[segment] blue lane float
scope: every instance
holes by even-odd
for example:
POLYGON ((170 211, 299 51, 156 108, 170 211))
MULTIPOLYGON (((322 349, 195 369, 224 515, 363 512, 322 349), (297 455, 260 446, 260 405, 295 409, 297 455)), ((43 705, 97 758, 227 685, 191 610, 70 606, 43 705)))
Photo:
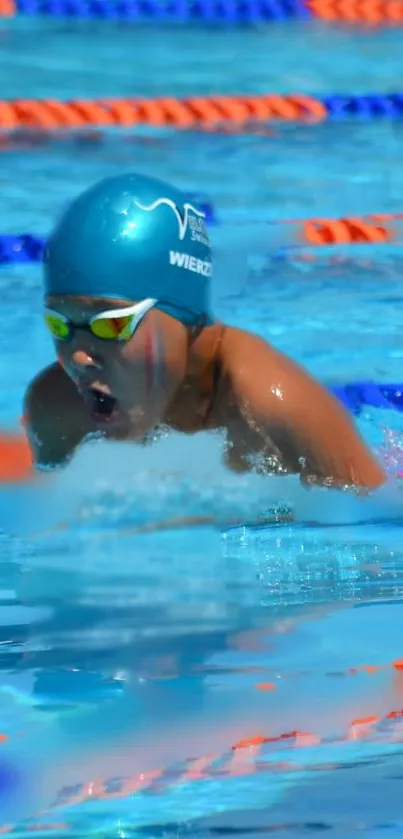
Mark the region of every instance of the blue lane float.
POLYGON ((342 385, 334 386, 330 388, 331 392, 336 396, 351 413, 359 415, 365 407, 371 407, 381 409, 403 411, 403 384, 377 383, 370 381, 363 381, 342 385))
POLYGON ((180 23, 190 21, 212 23, 225 23, 271 21, 283 21, 291 19, 306 19, 312 17, 312 13, 307 2, 303 0, 16 0, 17 13, 23 15, 40 15, 61 17, 117 19, 137 22, 153 20, 157 22, 171 21, 180 23))

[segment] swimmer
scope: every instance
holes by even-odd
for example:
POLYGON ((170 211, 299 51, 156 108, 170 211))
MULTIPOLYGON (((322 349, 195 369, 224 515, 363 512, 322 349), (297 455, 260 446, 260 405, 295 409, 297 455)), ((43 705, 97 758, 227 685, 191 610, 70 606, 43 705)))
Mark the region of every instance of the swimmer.
POLYGON ((205 429, 224 432, 223 458, 226 465, 235 472, 298 473, 304 484, 373 489, 386 482, 385 473, 358 433, 351 418, 338 400, 296 363, 256 335, 215 320, 210 309, 212 254, 202 211, 180 191, 164 182, 136 174, 126 174, 103 179, 72 202, 52 232, 45 255, 45 323, 53 339, 58 360, 39 373, 26 390, 24 408, 25 425, 34 463, 39 469, 65 465, 80 445, 94 433, 110 439, 148 443, 159 429, 170 429, 190 435, 205 429))

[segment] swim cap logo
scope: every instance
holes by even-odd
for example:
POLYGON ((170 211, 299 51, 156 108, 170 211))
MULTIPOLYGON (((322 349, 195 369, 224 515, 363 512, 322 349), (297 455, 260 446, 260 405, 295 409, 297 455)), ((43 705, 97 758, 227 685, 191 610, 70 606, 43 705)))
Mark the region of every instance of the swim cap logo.
POLYGON ((134 203, 145 212, 153 212, 158 206, 165 205, 172 209, 178 222, 178 230, 179 240, 183 241, 187 232, 188 226, 190 227, 192 240, 209 246, 209 242, 205 224, 205 213, 199 210, 189 203, 184 203, 183 208, 183 216, 178 207, 173 200, 167 197, 161 197, 149 205, 143 205, 137 198, 134 203))
POLYGON ((171 265, 177 267, 200 274, 206 277, 212 277, 212 263, 208 261, 198 259, 190 254, 170 250, 169 255, 169 260, 171 265))

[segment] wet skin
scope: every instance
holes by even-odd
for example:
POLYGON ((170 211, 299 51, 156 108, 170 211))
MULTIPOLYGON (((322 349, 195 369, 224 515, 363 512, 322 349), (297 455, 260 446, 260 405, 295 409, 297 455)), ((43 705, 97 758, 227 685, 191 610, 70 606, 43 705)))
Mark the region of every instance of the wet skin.
MULTIPOLYGON (((227 466, 238 473, 254 469, 260 473, 286 472, 299 473, 304 483, 374 489, 386 481, 385 473, 358 433, 349 415, 333 396, 293 361, 255 335, 217 322, 201 330, 188 328, 172 317, 154 308, 146 314, 130 340, 126 342, 106 341, 95 337, 88 331, 78 328, 69 342, 55 341, 58 361, 40 372, 27 389, 24 405, 27 431, 35 463, 46 466, 58 466, 66 462, 89 434, 101 431, 108 439, 143 441, 149 432, 162 425, 187 434, 206 429, 220 429, 225 432, 224 459, 227 466)), ((134 301, 64 297, 52 297, 45 302, 49 307, 62 313, 79 326, 98 312, 129 305, 134 301)))

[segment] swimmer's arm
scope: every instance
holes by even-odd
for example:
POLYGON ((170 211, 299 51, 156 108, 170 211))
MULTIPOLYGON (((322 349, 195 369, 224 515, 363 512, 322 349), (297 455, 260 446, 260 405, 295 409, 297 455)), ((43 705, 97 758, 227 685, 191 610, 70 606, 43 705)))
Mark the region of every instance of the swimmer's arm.
POLYGON ((300 463, 300 473, 302 482, 308 485, 352 486, 358 488, 373 489, 382 485, 387 479, 381 466, 363 441, 348 413, 337 399, 290 359, 270 349, 268 353, 256 345, 252 350, 246 363, 238 367, 238 371, 234 376, 234 387, 238 404, 243 407, 243 412, 249 422, 270 440, 279 440, 285 449, 289 448, 300 463))
MULTIPOLYGON (((273 514, 273 516, 268 516, 263 520, 250 522, 246 522, 242 519, 230 519, 225 521, 219 521, 212 516, 186 516, 169 519, 158 522, 152 522, 137 526, 120 530, 118 535, 121 537, 170 530, 194 527, 212 526, 221 531, 231 527, 277 524, 291 523, 294 520, 292 512, 283 514, 273 514)), ((101 534, 98 538, 105 539, 105 535, 101 534)))
POLYGON ((131 528, 120 531, 119 535, 144 534, 152 532, 186 528, 187 527, 193 527, 215 525, 217 524, 214 518, 209 516, 183 516, 165 520, 158 522, 151 522, 131 528))
POLYGON ((77 392, 60 365, 54 364, 42 371, 28 386, 24 399, 24 424, 34 467, 45 469, 60 467, 68 463, 77 447, 91 430, 82 409, 77 392))

